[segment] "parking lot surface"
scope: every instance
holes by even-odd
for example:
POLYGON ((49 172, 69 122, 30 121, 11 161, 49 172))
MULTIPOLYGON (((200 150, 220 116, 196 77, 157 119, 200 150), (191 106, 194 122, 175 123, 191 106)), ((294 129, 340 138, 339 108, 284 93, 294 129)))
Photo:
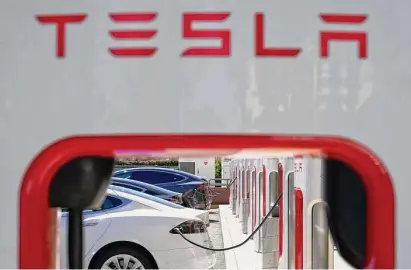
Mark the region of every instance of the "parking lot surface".
MULTIPOLYGON (((211 209, 210 212, 209 217, 210 221, 210 225, 208 228, 209 234, 212 242, 214 246, 214 248, 223 248, 224 246, 223 235, 221 226, 220 211, 218 208, 216 209, 211 209)), ((224 252, 216 252, 216 264, 214 268, 217 269, 226 269, 225 259, 225 255, 224 252)))
MULTIPOLYGON (((233 269, 235 270, 240 269, 262 269, 262 254, 255 252, 254 240, 250 240, 243 245, 235 249, 226 251, 225 256, 226 268, 230 270, 233 269)), ((230 247, 238 244, 244 241, 248 236, 247 234, 243 234, 241 228, 241 224, 238 219, 233 215, 231 210, 228 205, 220 205, 219 207, 222 227, 224 243, 224 247, 230 247)))

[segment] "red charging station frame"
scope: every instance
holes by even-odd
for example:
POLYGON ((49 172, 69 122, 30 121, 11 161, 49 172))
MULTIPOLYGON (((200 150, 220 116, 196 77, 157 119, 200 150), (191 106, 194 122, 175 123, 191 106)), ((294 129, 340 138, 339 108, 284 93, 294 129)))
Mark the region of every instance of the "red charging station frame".
POLYGON ((163 151, 167 149, 188 149, 211 150, 226 149, 230 150, 251 149, 264 149, 271 148, 288 150, 297 149, 318 150, 328 157, 342 161, 352 167, 362 177, 367 194, 367 248, 366 261, 368 266, 372 261, 374 268, 383 269, 395 269, 395 235, 394 190, 388 173, 378 158, 368 149, 349 139, 333 137, 312 137, 253 135, 104 135, 102 136, 81 136, 66 138, 56 142, 46 148, 38 154, 29 166, 23 178, 20 192, 19 217, 19 268, 26 269, 55 268, 55 261, 57 233, 57 211, 48 207, 48 192, 52 178, 61 166, 73 159, 87 155, 94 155, 112 157, 116 151, 138 150, 153 151, 163 151))
POLYGON ((248 180, 247 190, 248 198, 247 196, 248 202, 248 213, 247 211, 248 215, 247 218, 251 217, 250 216, 251 204, 250 188, 251 184, 251 170, 249 166, 248 165, 247 176, 247 182, 248 180))
POLYGON ((266 172, 266 167, 267 166, 263 165, 263 186, 262 184, 263 194, 262 198, 263 202, 263 212, 262 210, 263 217, 265 217, 267 213, 267 209, 266 194, 266 190, 267 182, 266 184, 267 178, 266 172))
POLYGON ((253 186, 253 202, 254 200, 253 207, 253 225, 255 226, 257 222, 257 213, 256 215, 257 207, 257 187, 256 189, 257 183, 257 170, 254 166, 253 186))
POLYGON ((303 203, 303 194, 300 188, 295 188, 295 269, 303 269, 303 212, 304 208, 303 203))
POLYGON ((243 165, 242 176, 242 181, 241 186, 242 184, 241 188, 242 192, 242 199, 245 199, 246 195, 245 186, 245 172, 244 167, 243 165))
POLYGON ((235 175, 234 190, 234 195, 236 199, 238 199, 237 196, 237 188, 238 188, 237 184, 238 184, 237 182, 238 178, 237 167, 235 167, 235 175))
MULTIPOLYGON (((282 256, 283 248, 283 197, 281 197, 279 201, 279 254, 280 258, 282 256)), ((278 163, 278 168, 279 190, 279 194, 282 194, 283 192, 283 182, 284 172, 283 167, 281 163, 278 163)))

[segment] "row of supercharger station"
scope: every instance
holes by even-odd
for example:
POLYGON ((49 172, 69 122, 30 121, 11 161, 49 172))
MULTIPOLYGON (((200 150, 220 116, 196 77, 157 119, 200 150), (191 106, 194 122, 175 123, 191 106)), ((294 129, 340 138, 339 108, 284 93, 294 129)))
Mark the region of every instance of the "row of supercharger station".
POLYGON ((272 211, 263 224, 253 237, 254 247, 255 252, 262 253, 262 268, 299 269, 334 269, 334 248, 326 217, 326 208, 321 196, 322 190, 322 159, 315 157, 298 155, 284 155, 275 157, 235 158, 230 161, 230 177, 232 181, 230 188, 230 207, 233 215, 238 218, 241 223, 242 233, 249 235, 254 231, 270 211, 280 194, 282 195, 277 207, 272 211))

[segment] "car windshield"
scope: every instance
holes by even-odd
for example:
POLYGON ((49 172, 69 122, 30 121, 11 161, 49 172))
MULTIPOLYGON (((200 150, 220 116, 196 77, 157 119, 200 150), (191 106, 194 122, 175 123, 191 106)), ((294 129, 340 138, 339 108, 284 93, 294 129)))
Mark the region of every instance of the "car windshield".
POLYGON ((151 195, 123 187, 110 185, 109 188, 110 189, 114 191, 118 191, 122 192, 149 200, 174 208, 178 209, 182 209, 186 208, 182 206, 168 201, 151 195))

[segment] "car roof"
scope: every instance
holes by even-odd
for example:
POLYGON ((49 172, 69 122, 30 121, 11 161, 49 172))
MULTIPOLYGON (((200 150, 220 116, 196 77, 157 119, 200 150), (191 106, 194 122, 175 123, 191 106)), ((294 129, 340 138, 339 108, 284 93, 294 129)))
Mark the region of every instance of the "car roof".
POLYGON ((148 170, 153 171, 166 172, 178 174, 183 175, 187 177, 194 178, 200 180, 204 179, 203 178, 193 174, 183 171, 169 168, 159 167, 134 167, 136 168, 131 168, 123 169, 116 171, 112 174, 114 174, 122 172, 137 171, 146 171, 148 170))
POLYGON ((164 188, 160 187, 147 183, 141 181, 128 179, 116 177, 112 177, 112 182, 117 182, 126 184, 138 187, 142 187, 147 189, 151 191, 153 191, 164 194, 171 195, 180 195, 180 193, 168 190, 164 188))
POLYGON ((164 207, 178 209, 184 209, 184 207, 173 203, 163 199, 145 193, 122 187, 119 186, 109 185, 107 192, 109 194, 114 194, 118 196, 124 197, 127 199, 139 202, 153 208, 160 209, 158 208, 164 209, 164 207))
POLYGON ((177 218, 185 220, 194 220, 201 221, 201 219, 195 216, 191 213, 184 211, 160 211, 153 209, 140 209, 142 210, 134 211, 129 211, 115 212, 115 211, 105 214, 105 217, 112 218, 138 217, 141 217, 145 219, 147 218, 154 217, 160 217, 177 218))

